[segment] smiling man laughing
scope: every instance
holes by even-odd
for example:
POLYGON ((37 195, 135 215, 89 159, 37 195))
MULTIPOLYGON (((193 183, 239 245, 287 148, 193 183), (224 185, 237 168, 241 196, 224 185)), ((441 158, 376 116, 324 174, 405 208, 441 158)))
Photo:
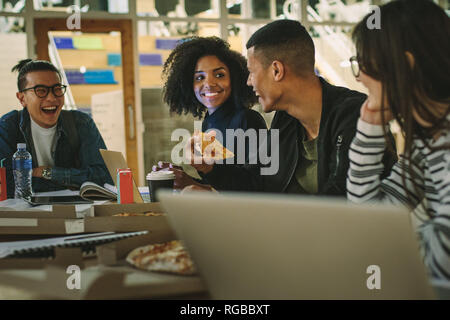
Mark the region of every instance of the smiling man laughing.
POLYGON ((4 158, 7 170, 8 197, 14 197, 14 183, 12 171, 12 156, 16 149, 17 143, 26 143, 27 149, 32 154, 33 170, 33 176, 32 187, 34 192, 52 191, 69 188, 78 188, 86 181, 91 181, 101 185, 113 182, 99 152, 99 148, 106 149, 104 142, 94 122, 88 115, 78 111, 62 111, 66 86, 61 83, 61 75, 54 65, 47 61, 35 61, 28 59, 19 62, 11 71, 18 71, 18 91, 16 95, 24 110, 19 111, 12 111, 0 118, 0 159, 4 158))
MULTIPOLYGON (((333 85, 315 73, 315 52, 314 43, 306 28, 297 21, 289 20, 276 20, 262 27, 251 36, 247 43, 247 65, 249 72, 247 83, 255 93, 264 112, 275 112, 268 135, 279 133, 279 140, 277 145, 272 144, 272 139, 268 139, 266 155, 278 149, 280 157, 279 170, 273 175, 262 175, 260 170, 255 170, 255 166, 232 166, 198 165, 198 169, 217 190, 224 190, 346 196, 346 179, 349 163, 348 154, 349 146, 355 134, 360 107, 367 95, 346 88, 333 85)), ((386 168, 390 168, 396 155, 386 154, 385 160, 386 168)))

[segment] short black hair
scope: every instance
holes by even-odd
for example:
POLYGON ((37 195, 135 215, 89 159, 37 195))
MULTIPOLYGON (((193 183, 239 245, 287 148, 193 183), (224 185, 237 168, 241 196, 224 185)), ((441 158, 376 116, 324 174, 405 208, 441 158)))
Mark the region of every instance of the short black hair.
POLYGON ((24 89, 26 84, 26 75, 31 72, 40 71, 52 71, 56 73, 61 80, 61 75, 59 71, 51 62, 43 60, 24 59, 24 60, 19 61, 17 65, 12 68, 11 72, 18 72, 18 76, 17 81, 18 90, 20 91, 24 89))
POLYGON ((193 90, 193 86, 195 67, 199 59, 206 56, 215 56, 228 67, 230 72, 231 92, 231 98, 235 108, 248 108, 252 106, 256 103, 257 99, 251 87, 247 86, 247 81, 249 73, 247 67, 245 57, 240 53, 230 49, 230 45, 223 40, 217 37, 192 37, 181 40, 180 44, 173 50, 165 62, 163 70, 163 77, 165 81, 163 93, 163 101, 168 104, 171 112, 175 112, 179 114, 186 113, 190 113, 195 117, 201 118, 207 108, 198 101, 193 90))
POLYGON ((296 74, 301 75, 310 74, 314 73, 315 55, 315 50, 313 41, 307 30, 300 22, 292 20, 276 20, 260 28, 251 36, 246 45, 247 49, 254 48, 255 54, 262 58, 262 62, 265 68, 275 60, 278 60, 288 65, 296 74))

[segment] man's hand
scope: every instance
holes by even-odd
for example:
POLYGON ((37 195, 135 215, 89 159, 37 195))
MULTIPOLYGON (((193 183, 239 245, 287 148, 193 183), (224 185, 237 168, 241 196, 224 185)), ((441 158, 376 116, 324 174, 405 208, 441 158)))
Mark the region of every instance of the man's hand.
POLYGON ((381 110, 381 106, 375 105, 373 105, 369 99, 370 98, 366 99, 361 108, 361 111, 360 116, 363 121, 374 125, 380 125, 387 124, 390 120, 394 119, 391 112, 389 107, 382 109, 381 110), (383 124, 381 112, 385 113, 384 114, 384 122, 383 124))
POLYGON ((49 168, 46 166, 39 166, 41 167, 34 168, 32 171, 32 176, 35 177, 43 178, 42 173, 42 172, 45 168, 49 168))

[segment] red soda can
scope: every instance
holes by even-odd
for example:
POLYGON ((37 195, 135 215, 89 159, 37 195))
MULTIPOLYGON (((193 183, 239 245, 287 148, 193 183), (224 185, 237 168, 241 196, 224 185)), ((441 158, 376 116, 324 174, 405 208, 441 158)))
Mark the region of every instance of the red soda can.
POLYGON ((117 183, 118 197, 117 201, 121 204, 134 203, 133 192, 133 181, 132 174, 131 170, 128 168, 126 169, 117 169, 117 183))

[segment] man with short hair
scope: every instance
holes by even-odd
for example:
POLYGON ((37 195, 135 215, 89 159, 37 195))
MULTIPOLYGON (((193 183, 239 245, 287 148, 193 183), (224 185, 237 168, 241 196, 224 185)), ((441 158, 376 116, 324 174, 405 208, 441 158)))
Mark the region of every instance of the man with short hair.
POLYGON ((109 173, 99 152, 99 148, 106 149, 105 144, 93 120, 86 114, 79 111, 66 111, 62 110, 66 88, 61 82, 61 75, 54 65, 47 61, 21 60, 11 71, 19 71, 18 80, 18 91, 16 95, 23 107, 21 111, 14 110, 4 115, 0 120, 0 159, 6 158, 5 163, 7 174, 7 189, 9 198, 14 197, 14 180, 12 170, 12 157, 17 149, 17 143, 26 143, 27 149, 32 155, 33 172, 32 187, 34 192, 52 191, 70 188, 79 188, 83 182, 90 181, 102 185, 106 183, 113 183, 109 173))
MULTIPOLYGON (((287 20, 278 20, 265 25, 253 34, 247 43, 248 64, 249 72, 248 85, 253 87, 265 112, 276 111, 270 130, 279 129, 279 160, 279 171, 273 175, 261 175, 260 166, 250 165, 244 167, 232 166, 221 166, 212 171, 213 165, 201 164, 192 164, 198 171, 202 172, 212 186, 222 190, 278 192, 304 194, 338 195, 346 196, 346 178, 349 165, 348 153, 350 144, 356 132, 356 126, 360 108, 366 98, 366 94, 333 85, 315 74, 314 44, 306 29, 297 21, 287 20)), ((397 157, 392 154, 385 154, 386 167, 390 168, 397 157)), ((273 150, 270 137, 267 140, 268 151, 273 150)))

